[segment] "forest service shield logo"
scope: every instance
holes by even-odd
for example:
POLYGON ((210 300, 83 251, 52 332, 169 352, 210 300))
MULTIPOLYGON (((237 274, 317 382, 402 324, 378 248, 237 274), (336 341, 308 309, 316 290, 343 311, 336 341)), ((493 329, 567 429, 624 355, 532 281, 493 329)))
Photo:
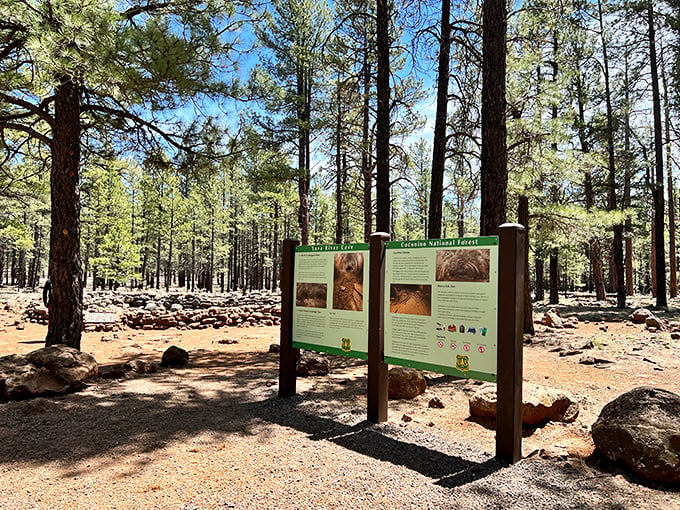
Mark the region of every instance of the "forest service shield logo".
POLYGON ((469 356, 465 355, 456 355, 456 367, 459 371, 464 372, 466 372, 470 370, 469 361, 469 356))
POLYGON ((351 349, 351 342, 350 338, 342 338, 342 343, 341 347, 344 352, 349 352, 351 349))

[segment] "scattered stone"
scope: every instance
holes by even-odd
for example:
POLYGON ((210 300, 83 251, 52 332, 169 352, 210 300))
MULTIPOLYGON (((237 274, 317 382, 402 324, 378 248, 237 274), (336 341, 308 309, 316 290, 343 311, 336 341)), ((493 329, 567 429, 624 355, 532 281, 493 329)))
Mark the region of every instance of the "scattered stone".
POLYGON ((102 336, 100 340, 103 342, 109 342, 113 340, 113 338, 109 336, 102 336))
POLYGON ((579 349, 584 350, 589 350, 594 348, 595 346, 592 340, 591 340, 587 342, 580 347, 579 348, 579 349))
POLYGON ((134 359, 125 363, 123 367, 126 371, 130 371, 134 372, 138 374, 148 374, 157 372, 159 368, 158 364, 154 362, 149 362, 139 359, 134 359))
POLYGON ((606 359, 591 357, 592 356, 587 356, 580 359, 578 363, 585 365, 603 365, 610 364, 613 362, 611 361, 606 359))
POLYGON ((330 371, 330 362, 328 358, 320 354, 308 351, 304 351, 297 360, 296 365, 296 373, 301 376, 319 376, 328 375, 330 371))
POLYGON ((76 390, 82 387, 85 381, 95 376, 98 372, 98 366, 94 357, 90 354, 81 352, 76 349, 59 344, 35 350, 23 356, 14 354, 6 356, 0 358, 0 401, 19 399, 54 393, 60 394, 76 390))
POLYGON ((166 367, 183 367, 188 365, 189 361, 189 353, 185 350, 179 347, 172 345, 163 353, 162 357, 161 366, 166 367))
POLYGON ((647 318, 653 316, 653 313, 649 310, 645 308, 641 308, 635 310, 629 317, 630 321, 636 324, 644 324, 647 318))
POLYGON ((271 344, 270 344, 268 352, 271 353, 280 353, 280 345, 277 343, 273 343, 271 344))
POLYGON ((230 345, 237 344, 239 340, 230 338, 224 338, 226 339, 221 339, 216 342, 219 344, 223 344, 230 345))
POLYGON ((680 395, 659 388, 647 387, 639 387, 621 395, 604 406, 597 420, 592 427, 592 435, 596 448, 605 456, 613 461, 621 461, 632 471, 649 480, 657 482, 676 483, 680 482, 680 395))
POLYGON ((575 329, 579 326, 579 321, 578 317, 574 316, 572 316, 565 320, 563 320, 563 327, 566 329, 575 329))
POLYGON ((680 338, 680 333, 676 332, 672 332, 674 333, 671 333, 671 339, 675 340, 679 340, 680 338))
POLYGON ((412 368, 404 367, 395 367, 390 369, 388 374, 389 378, 388 391, 388 395, 389 399, 411 399, 419 395, 425 391, 427 387, 427 383, 421 372, 412 368))
POLYGON ((428 404, 428 408, 434 408, 441 409, 445 408, 445 406, 443 402, 437 397, 433 397, 429 402, 428 404))
POLYGON ((578 355, 583 353, 583 351, 578 349, 568 349, 570 350, 563 351, 559 353, 560 358, 561 357, 578 355))
POLYGON ((150 301, 144 306, 144 310, 153 312, 154 311, 158 310, 159 308, 158 304, 152 301, 150 301))
POLYGON ((560 329, 564 328, 564 323, 562 319, 559 315, 558 311, 553 309, 546 312, 542 321, 543 324, 551 328, 560 329))
POLYGON ((120 379, 125 377, 126 371, 122 363, 117 364, 101 366, 99 368, 98 377, 105 379, 120 379))
POLYGON ((606 332, 608 331, 608 325, 604 325, 599 327, 600 330, 606 332))
MULTIPOLYGON (((579 413, 579 404, 571 395, 563 391, 533 384, 525 383, 523 389, 522 424, 530 426, 537 426, 550 421, 557 422, 574 422, 579 413)), ((469 399, 470 415, 485 418, 496 418, 497 393, 495 384, 485 384, 469 399)))
POLYGON ((16 327, 17 330, 24 330, 25 328, 25 327, 24 323, 20 322, 17 322, 16 327))
POLYGON ((404 413, 401 419, 402 422, 410 422, 414 419, 412 417, 404 413))
POLYGON ((652 364, 657 365, 657 362, 654 361, 645 357, 643 357, 642 361, 644 361, 652 364))
POLYGON ((663 330, 664 326, 662 320, 653 315, 646 318, 645 321, 646 326, 650 329, 650 331, 654 328, 657 330, 663 330))

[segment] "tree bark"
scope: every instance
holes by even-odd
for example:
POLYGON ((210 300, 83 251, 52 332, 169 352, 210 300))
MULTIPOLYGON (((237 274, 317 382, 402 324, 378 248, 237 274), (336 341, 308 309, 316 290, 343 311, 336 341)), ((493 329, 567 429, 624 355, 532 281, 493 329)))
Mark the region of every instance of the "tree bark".
POLYGON ((535 262, 535 300, 540 301, 544 299, 544 262, 543 258, 536 257, 535 262))
POLYGON ((80 138, 81 131, 80 110, 80 89, 73 81, 64 78, 56 89, 54 106, 56 127, 52 143, 51 190, 51 218, 49 272, 52 284, 52 292, 46 346, 61 344, 80 349, 83 320, 83 293, 82 262, 80 252, 80 197, 79 192, 80 138))
POLYGON ((525 236, 527 247, 525 250, 525 258, 524 262, 525 268, 524 291, 524 321, 523 332, 532 335, 535 333, 533 321, 533 305, 531 297, 531 288, 529 276, 530 272, 529 269, 529 214, 528 197, 524 195, 519 197, 518 214, 518 223, 522 224, 525 228, 525 236))
POLYGON ((559 304, 559 288, 558 265, 558 259, 559 253, 557 248, 553 248, 555 249, 551 250, 549 262, 549 269, 550 277, 549 279, 550 287, 549 304, 559 304))
POLYGON ((450 0, 441 0, 441 30, 439 52, 436 109, 433 143, 433 150, 431 180, 428 222, 428 238, 432 239, 441 237, 443 195, 443 184, 446 158, 448 90, 449 85, 450 63, 451 30, 450 17, 450 0))
MULTIPOLYGON (((678 293, 676 249, 676 238, 675 211, 672 163, 671 125, 670 108, 669 87, 664 66, 662 65, 661 73, 663 87, 664 89, 664 111, 666 150, 668 210, 669 248, 669 296, 672 298, 676 297, 678 293)), ((663 45, 660 47, 662 63, 664 61, 663 50, 663 45)))
POLYGON ((482 124, 481 173, 481 200, 480 231, 481 235, 493 235, 506 218, 507 188, 508 179, 505 112, 506 108, 506 53, 507 9, 505 0, 485 0, 482 7, 483 23, 482 88, 482 104, 481 108, 482 124))
POLYGON ((664 228, 664 182, 663 159, 663 149, 660 96, 658 78, 653 5, 652 1, 648 0, 649 47, 652 88, 652 95, 654 126, 655 172, 655 176, 653 189, 655 245, 656 262, 654 269, 656 276, 656 285, 657 289, 656 300, 656 306, 662 308, 667 306, 665 263, 664 228))
POLYGON ((389 0, 377 0, 376 13, 377 75, 376 89, 377 95, 376 132, 376 227, 377 231, 390 232, 390 151, 390 60, 389 20, 391 15, 389 0))
MULTIPOLYGON (((611 95, 609 65, 607 47, 604 35, 604 25, 601 5, 601 1, 598 0, 598 9, 600 32, 603 54, 603 65, 605 88, 605 93, 607 116, 607 141, 608 163, 608 210, 613 211, 617 209, 614 140, 613 113, 611 99, 611 95)), ((613 243, 612 250, 616 279, 617 308, 625 308, 626 304, 626 295, 624 283, 623 244, 623 224, 614 225, 613 232, 613 243)))
POLYGON ((368 242, 373 230, 372 195, 372 167, 371 156, 372 150, 371 145, 370 122, 370 99, 371 77, 371 67, 368 55, 368 45, 364 51, 363 74, 363 101, 362 124, 361 165, 361 169, 363 185, 363 208, 364 240, 368 242))

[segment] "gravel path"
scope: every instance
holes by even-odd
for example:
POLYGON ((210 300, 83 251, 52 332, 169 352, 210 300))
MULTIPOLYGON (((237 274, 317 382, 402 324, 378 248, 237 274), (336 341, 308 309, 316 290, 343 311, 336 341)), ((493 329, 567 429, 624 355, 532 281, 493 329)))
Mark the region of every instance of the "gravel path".
POLYGON ((668 487, 649 487, 601 465, 599 460, 546 460, 535 454, 510 467, 495 460, 492 454, 413 424, 390 422, 376 425, 365 422, 364 380, 348 365, 343 383, 330 386, 315 379, 300 380, 298 396, 288 399, 277 399, 276 355, 263 352, 232 354, 204 352, 203 362, 187 370, 165 370, 143 378, 120 381, 99 381, 78 394, 2 404, 0 408, 0 509, 118 508, 199 509, 227 508, 246 509, 531 509, 680 509, 680 492, 668 487))

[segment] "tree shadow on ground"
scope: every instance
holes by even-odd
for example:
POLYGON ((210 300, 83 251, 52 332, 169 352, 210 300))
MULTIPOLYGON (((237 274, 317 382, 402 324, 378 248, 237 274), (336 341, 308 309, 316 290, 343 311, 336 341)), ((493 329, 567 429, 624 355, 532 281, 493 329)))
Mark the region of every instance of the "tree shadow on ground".
POLYGON ((634 473, 628 469, 622 461, 614 462, 607 458, 596 449, 593 453, 585 459, 586 464, 593 469, 601 473, 602 476, 609 476, 613 477, 619 475, 623 477, 630 483, 634 485, 643 486, 655 490, 680 494, 680 486, 677 484, 657 482, 651 481, 641 476, 634 473))

